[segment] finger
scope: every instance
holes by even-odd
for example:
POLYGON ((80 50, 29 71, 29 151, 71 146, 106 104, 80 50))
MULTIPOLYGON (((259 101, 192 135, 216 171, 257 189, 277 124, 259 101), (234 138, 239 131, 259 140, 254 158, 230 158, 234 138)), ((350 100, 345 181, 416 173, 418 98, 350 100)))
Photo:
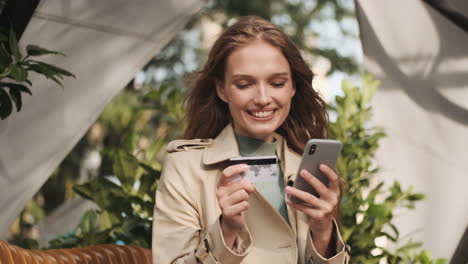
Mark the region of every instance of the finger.
POLYGON ((243 201, 239 203, 238 203, 224 209, 223 211, 223 215, 227 217, 232 217, 240 214, 243 212, 247 211, 249 207, 249 203, 247 201, 243 201))
POLYGON ((290 186, 285 187, 285 192, 290 195, 300 199, 305 202, 309 206, 315 208, 321 208, 323 203, 320 199, 309 193, 290 186))
POLYGON ((240 190, 245 190, 248 194, 252 193, 255 189, 254 185, 248 180, 247 179, 243 179, 233 183, 225 185, 221 185, 218 187, 217 194, 218 200, 222 200, 223 198, 228 196, 240 190))
POLYGON ((240 174, 248 169, 248 165, 244 164, 235 164, 237 165, 232 165, 225 168, 222 172, 220 183, 221 185, 225 185, 231 183, 231 177, 235 175, 239 175, 240 174))
POLYGON ((249 195, 245 190, 241 189, 236 192, 231 194, 231 195, 223 197, 219 200, 219 204, 221 208, 225 208, 233 205, 243 201, 248 201, 249 197, 249 195))
POLYGON ((332 213, 332 210, 325 210, 314 208, 311 207, 305 204, 298 204, 287 200, 286 203, 291 207, 302 212, 313 220, 318 221, 331 217, 332 213))
POLYGON ((247 179, 243 179, 222 187, 226 189, 226 194, 229 195, 242 189, 246 191, 248 194, 252 193, 255 189, 254 185, 248 180, 247 179))
POLYGON ((336 173, 336 172, 326 165, 325 164, 321 164, 320 167, 320 169, 325 175, 328 178, 329 182, 329 189, 334 192, 339 194, 340 191, 339 186, 339 177, 336 173))
POLYGON ((305 170, 301 170, 300 175, 301 177, 315 189, 320 196, 321 197, 326 196, 328 191, 328 188, 318 179, 307 171, 305 170))

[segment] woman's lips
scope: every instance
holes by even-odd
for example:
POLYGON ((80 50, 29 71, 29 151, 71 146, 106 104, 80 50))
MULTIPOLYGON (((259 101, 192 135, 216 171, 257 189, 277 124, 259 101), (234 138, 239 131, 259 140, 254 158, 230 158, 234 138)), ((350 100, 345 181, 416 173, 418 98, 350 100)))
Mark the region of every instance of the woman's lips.
POLYGON ((272 119, 276 110, 263 110, 259 111, 248 111, 249 114, 253 119, 258 120, 266 121, 272 119))

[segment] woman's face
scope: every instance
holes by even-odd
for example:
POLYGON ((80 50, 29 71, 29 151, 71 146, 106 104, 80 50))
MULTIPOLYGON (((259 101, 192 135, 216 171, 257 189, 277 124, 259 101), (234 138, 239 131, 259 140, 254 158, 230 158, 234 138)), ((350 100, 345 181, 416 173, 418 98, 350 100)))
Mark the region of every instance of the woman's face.
POLYGON ((273 142, 273 133, 278 129, 288 116, 291 104, 291 100, 295 93, 295 89, 293 85, 289 64, 279 49, 263 41, 259 40, 237 49, 228 57, 224 83, 217 83, 217 92, 219 97, 229 105, 229 109, 233 120, 234 130, 239 134, 268 142, 273 142))

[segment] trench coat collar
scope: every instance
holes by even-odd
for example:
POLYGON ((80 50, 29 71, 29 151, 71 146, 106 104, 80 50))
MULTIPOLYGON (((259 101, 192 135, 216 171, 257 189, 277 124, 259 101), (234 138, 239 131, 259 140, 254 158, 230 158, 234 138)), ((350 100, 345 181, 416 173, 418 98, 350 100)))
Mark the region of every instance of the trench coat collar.
POLYGON ((240 154, 237 143, 234 130, 230 122, 220 133, 213 141, 213 143, 211 147, 205 149, 203 156, 203 163, 206 165, 212 165, 220 162, 225 161, 231 158, 238 157, 240 156, 240 154))
MULTIPOLYGON (((240 154, 233 127, 230 122, 213 141, 213 145, 210 147, 205 149, 203 156, 203 163, 206 165, 211 165, 228 160, 228 159, 241 156, 240 154)), ((285 177, 294 177, 299 166, 301 156, 288 147, 285 139, 279 134, 275 133, 274 138, 278 141, 277 146, 277 154, 285 177)), ((294 178, 290 179, 294 181, 294 178)))

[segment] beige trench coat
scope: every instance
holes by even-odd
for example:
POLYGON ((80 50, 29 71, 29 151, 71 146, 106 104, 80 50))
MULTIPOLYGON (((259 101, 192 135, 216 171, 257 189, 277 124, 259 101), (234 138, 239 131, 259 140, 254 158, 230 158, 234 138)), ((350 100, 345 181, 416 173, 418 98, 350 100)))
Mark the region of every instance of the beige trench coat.
MULTIPOLYGON (((335 225, 338 254, 329 259, 322 258, 315 250, 308 227, 306 215, 288 207, 288 214, 291 225, 288 225, 281 215, 256 191, 249 196, 249 208, 246 214, 246 227, 240 232, 237 249, 230 249, 225 245, 219 221, 221 213, 216 196, 216 192, 221 172, 227 165, 226 161, 230 158, 240 156, 234 132, 230 124, 213 140, 177 140, 169 144, 163 172, 157 188, 153 220, 153 264, 184 263, 232 263, 259 264, 264 263, 273 264, 298 263, 302 264, 315 263, 347 263, 349 258, 349 247, 344 245, 335 225)), ((289 149, 281 136, 274 135, 278 141, 277 151, 285 181, 294 180, 301 156, 289 149)))

